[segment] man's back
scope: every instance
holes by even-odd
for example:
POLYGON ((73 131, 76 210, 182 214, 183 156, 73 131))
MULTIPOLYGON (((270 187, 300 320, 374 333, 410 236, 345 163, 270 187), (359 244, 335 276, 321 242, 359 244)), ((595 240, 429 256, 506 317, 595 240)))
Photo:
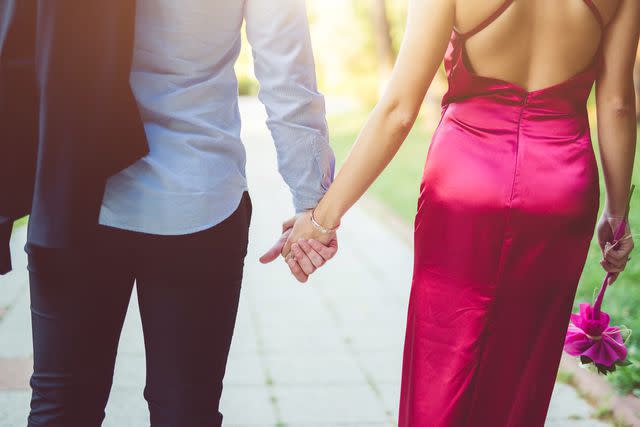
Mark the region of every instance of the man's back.
POLYGON ((303 0, 264 0, 228 1, 190 0, 177 3, 171 0, 138 0, 135 47, 131 83, 140 108, 150 146, 150 154, 129 168, 111 178, 108 184, 100 219, 101 224, 129 230, 158 234, 184 234, 206 229, 222 221, 236 209, 242 194, 247 188, 245 173, 245 152, 240 140, 240 118, 237 103, 238 89, 234 66, 240 51, 242 22, 246 19, 248 36, 253 48, 257 74, 262 88, 260 96, 269 113, 269 125, 278 148, 280 168, 294 195, 297 210, 312 208, 326 190, 332 176, 333 156, 329 147, 325 118, 324 99, 317 91, 314 64, 303 0))

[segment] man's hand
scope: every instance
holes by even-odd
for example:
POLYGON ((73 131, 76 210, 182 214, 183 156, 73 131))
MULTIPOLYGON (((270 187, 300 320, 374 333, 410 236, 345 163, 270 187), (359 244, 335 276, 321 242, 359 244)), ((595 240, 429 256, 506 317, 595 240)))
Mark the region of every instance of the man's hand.
POLYGON ((295 278, 301 283, 305 283, 310 275, 332 258, 334 257, 338 249, 338 243, 335 234, 315 236, 316 233, 304 233, 307 229, 305 221, 309 220, 309 213, 304 213, 283 222, 282 235, 272 248, 267 251, 259 260, 264 264, 273 262, 278 256, 282 255, 295 278))
POLYGON ((281 236, 271 249, 270 249, 263 255, 259 259, 261 263, 266 264, 272 262, 280 256, 285 245, 292 230, 296 218, 294 217, 282 223, 282 234, 281 236))
POLYGON ((306 275, 307 277, 332 258, 337 252, 338 246, 336 233, 322 233, 312 224, 311 217, 311 211, 307 211, 296 216, 290 233, 282 250, 282 254, 285 258, 294 276, 299 277, 306 275), (311 241, 314 241, 315 247, 311 246, 311 241))

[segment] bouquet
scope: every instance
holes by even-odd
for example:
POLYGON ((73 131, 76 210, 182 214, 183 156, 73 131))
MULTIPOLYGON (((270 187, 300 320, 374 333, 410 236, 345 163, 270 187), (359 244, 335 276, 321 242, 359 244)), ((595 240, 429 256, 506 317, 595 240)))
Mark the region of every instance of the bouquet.
MULTIPOLYGON (((627 358, 627 351, 626 342, 631 334, 630 330, 623 326, 611 326, 609 314, 601 310, 604 295, 613 274, 608 273, 594 302, 593 306, 588 303, 581 303, 579 312, 571 315, 571 319, 565 339, 564 351, 572 356, 579 357, 582 364, 587 365, 592 365, 597 369, 598 373, 606 375, 611 372, 615 371, 617 367, 626 366, 632 364, 627 358)), ((632 186, 624 218, 618 226, 614 233, 613 248, 625 237, 625 232, 628 221, 628 217, 630 202, 635 186, 632 186)))

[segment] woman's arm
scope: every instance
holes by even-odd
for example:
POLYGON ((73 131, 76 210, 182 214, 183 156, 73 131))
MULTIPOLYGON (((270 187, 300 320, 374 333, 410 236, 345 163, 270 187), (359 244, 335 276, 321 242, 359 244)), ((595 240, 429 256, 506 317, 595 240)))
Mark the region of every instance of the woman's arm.
MULTIPOLYGON (((414 123, 431 82, 440 65, 447 47, 454 26, 455 0, 411 0, 408 16, 407 29, 391 79, 383 95, 370 116, 333 184, 315 210, 315 219, 324 226, 334 228, 339 224, 342 217, 353 204, 359 199, 390 162, 406 138, 414 123)), ((314 237, 326 243, 331 236, 317 234, 309 235, 309 214, 300 217, 290 236, 287 244, 283 250, 284 255, 288 254, 291 242, 295 242, 302 238, 314 237)))
POLYGON ((636 57, 636 62, 634 72, 634 77, 636 96, 636 118, 639 124, 640 122, 640 49, 639 47, 636 57))
POLYGON ((621 240, 619 244, 613 245, 613 232, 624 215, 628 199, 633 169, 636 145, 635 95, 633 77, 633 71, 640 30, 640 3, 636 0, 621 0, 618 10, 603 36, 603 47, 604 63, 596 84, 596 96, 598 123, 599 147, 606 189, 606 203, 597 231, 599 243, 603 252, 601 264, 605 270, 616 274, 625 269, 629 254, 633 248, 633 241, 629 239, 621 240))
POLYGON ((603 37, 603 47, 604 63, 596 84, 596 91, 599 145, 606 188, 606 212, 613 216, 622 216, 625 210, 630 186, 636 146, 635 95, 633 77, 633 71, 640 30, 640 3, 636 0, 621 0, 620 6, 603 37))

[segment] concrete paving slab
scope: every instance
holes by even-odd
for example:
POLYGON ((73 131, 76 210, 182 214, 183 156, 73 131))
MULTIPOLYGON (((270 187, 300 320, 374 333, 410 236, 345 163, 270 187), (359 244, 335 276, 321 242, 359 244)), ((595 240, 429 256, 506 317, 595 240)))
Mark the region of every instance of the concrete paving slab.
POLYGON ((275 387, 274 392, 277 399, 277 404, 281 411, 282 421, 288 425, 320 424, 335 425, 342 423, 374 424, 390 422, 389 417, 381 406, 381 402, 367 383, 359 385, 309 386, 289 386, 275 387))
POLYGON ((0 394, 0 427, 19 427, 26 426, 31 395, 30 391, 2 391, 0 394))

